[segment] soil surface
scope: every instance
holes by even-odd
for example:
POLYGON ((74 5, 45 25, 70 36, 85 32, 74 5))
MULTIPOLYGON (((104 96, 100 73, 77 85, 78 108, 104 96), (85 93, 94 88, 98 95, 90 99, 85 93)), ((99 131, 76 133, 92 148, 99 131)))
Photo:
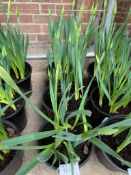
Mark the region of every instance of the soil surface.
MULTIPOLYGON (((69 112, 77 110, 79 107, 82 99, 80 98, 77 100, 76 101, 74 97, 69 101, 68 106, 67 112, 68 111, 69 112)), ((44 100, 46 104, 51 110, 52 108, 52 106, 50 97, 49 90, 43 99, 43 102, 44 100)), ((58 93, 58 98, 57 96, 58 101, 58 105, 59 104, 62 97, 61 98, 61 93, 58 93)))
POLYGON ((121 108, 118 109, 116 113, 112 114, 114 113, 110 114, 109 111, 110 109, 108 103, 109 103, 106 97, 104 98, 103 102, 104 102, 102 107, 99 106, 99 100, 98 102, 99 98, 99 95, 97 90, 93 95, 93 98, 92 96, 95 105, 101 110, 111 115, 121 114, 125 115, 130 113, 131 111, 131 101, 126 107, 126 108, 121 107, 121 108))
MULTIPOLYGON (((0 160, 0 172, 4 170, 9 164, 12 160, 15 155, 16 151, 12 150, 7 153, 3 153, 2 151, 0 151, 0 155, 2 155, 3 159, 4 160, 0 160)), ((16 137, 17 135, 16 131, 12 128, 6 125, 5 126, 5 127, 9 137, 10 138, 16 137)))
MULTIPOLYGON (((123 141, 126 137, 128 133, 127 129, 126 131, 125 131, 117 136, 116 137, 108 136, 103 136, 102 139, 104 142, 114 150, 115 150, 115 152, 118 147, 123 141)), ((122 150, 119 154, 123 159, 128 161, 131 162, 131 144, 130 144, 122 150)), ((128 167, 127 166, 123 164, 119 161, 113 157, 109 155, 108 155, 111 160, 118 166, 125 170, 127 170, 128 167)))
MULTIPOLYGON (((76 153, 79 157, 80 159, 79 164, 83 163, 87 158, 90 152, 91 148, 91 143, 88 141, 87 141, 83 143, 74 148, 74 149, 76 153)), ((49 137, 50 138, 46 138, 39 141, 39 145, 46 145, 50 144, 54 142, 55 138, 49 137)), ((78 126, 73 129, 75 130, 71 130, 68 132, 75 134, 79 134, 83 132, 83 126, 81 125, 78 126)), ((58 151, 62 153, 68 157, 67 149, 66 148, 64 144, 61 144, 57 149, 58 151)), ((41 131, 48 131, 54 129, 52 125, 51 124, 47 124, 41 131)), ((58 168, 60 164, 61 164, 65 163, 60 159, 59 160, 58 159, 54 165, 54 167, 58 168)), ((54 156, 52 156, 47 162, 51 165, 52 165, 54 158, 54 156)), ((75 123, 71 121, 70 124, 71 124, 75 123)))
MULTIPOLYGON (((10 73, 11 75, 11 76, 16 83, 18 83, 22 80, 19 78, 16 78, 16 76, 13 70, 12 69, 10 73)), ((30 72, 30 67, 26 64, 25 63, 26 68, 25 66, 25 77, 27 77, 30 72)), ((20 73, 19 76, 20 77, 20 73)))

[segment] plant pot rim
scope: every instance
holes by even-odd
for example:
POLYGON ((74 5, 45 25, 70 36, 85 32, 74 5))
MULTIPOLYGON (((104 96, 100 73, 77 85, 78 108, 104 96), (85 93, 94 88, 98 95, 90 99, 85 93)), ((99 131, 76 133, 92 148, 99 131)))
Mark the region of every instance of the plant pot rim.
POLYGON ((102 153, 105 157, 110 163, 110 164, 116 168, 117 170, 122 172, 128 174, 128 172, 115 164, 108 156, 105 152, 101 150, 102 153))
POLYGON ((3 120, 7 120, 14 116, 21 111, 21 109, 25 106, 25 102, 22 98, 22 102, 21 105, 18 109, 18 110, 15 111, 11 114, 7 116, 4 116, 2 120, 5 121, 3 120))
MULTIPOLYGON (((128 172, 117 165, 109 158, 107 153, 105 153, 102 149, 101 151, 102 153, 105 157, 110 163, 110 164, 116 168, 118 170, 124 173, 128 174, 128 172)), ((111 121, 118 118, 118 119, 122 119, 126 117, 123 115, 120 116, 113 116, 103 123, 103 127, 104 126, 110 122, 111 121)), ((101 139, 101 136, 99 136, 99 139, 101 139)))
POLYGON ((120 116, 125 116, 128 114, 119 114, 121 113, 117 114, 110 114, 102 110, 94 103, 93 96, 94 92, 99 88, 97 87, 95 87, 91 92, 90 98, 91 102, 91 103, 93 106, 97 111, 105 116, 106 114, 107 117, 120 116))
POLYGON ((25 65, 27 65, 29 69, 30 70, 28 75, 22 80, 20 80, 17 82, 15 83, 18 85, 22 83, 31 77, 32 72, 32 68, 31 64, 26 61, 25 60, 25 65))
MULTIPOLYGON (((52 109, 46 104, 44 99, 45 99, 46 94, 49 90, 49 87, 46 87, 44 90, 44 92, 42 98, 42 105, 46 107, 49 112, 53 114, 54 113, 52 109)), ((76 110, 78 109, 72 111, 68 111, 67 110, 66 115, 68 115, 72 112, 78 111, 76 110)))
MULTIPOLYGON (((14 165, 15 160, 19 154, 19 153, 23 151, 18 150, 15 150, 15 154, 11 161, 9 163, 5 168, 6 169, 3 169, 0 173, 1 174, 7 173, 5 172, 8 171, 9 167, 12 167, 13 163, 14 165)), ((18 129, 12 122, 5 120, 2 122, 8 125, 14 129, 16 132, 18 137, 19 135, 20 137, 20 133, 18 129)))
MULTIPOLYGON (((45 97, 46 95, 49 91, 49 87, 46 87, 44 90, 42 101, 42 105, 46 107, 48 111, 52 113, 53 115, 54 111, 45 103, 45 97)), ((70 114, 70 112, 66 112, 66 114, 70 114)), ((50 96, 50 93, 49 94, 50 96)))
MULTIPOLYGON (((84 166, 90 159, 92 156, 94 152, 94 143, 93 145, 90 141, 91 146, 90 151, 86 159, 84 160, 79 164, 80 168, 84 166)), ((57 170, 59 167, 58 168, 53 166, 49 163, 46 161, 47 162, 42 162, 44 163, 48 165, 48 166, 54 168, 52 169, 57 170)), ((48 122, 47 122, 43 124, 42 125, 39 130, 40 133, 43 129, 44 129, 48 122)), ((37 142, 38 146, 39 144, 39 139, 37 142)), ((38 151, 39 153, 39 150, 38 151)))

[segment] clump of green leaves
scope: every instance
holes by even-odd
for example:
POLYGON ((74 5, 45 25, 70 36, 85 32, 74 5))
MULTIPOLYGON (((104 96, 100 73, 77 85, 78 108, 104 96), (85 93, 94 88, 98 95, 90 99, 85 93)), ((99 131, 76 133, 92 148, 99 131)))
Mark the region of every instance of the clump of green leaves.
POLYGON ((98 83, 99 91, 99 106, 102 107, 104 100, 105 95, 108 100, 108 104, 110 109, 109 113, 117 113, 118 109, 123 107, 124 109, 131 101, 131 74, 130 70, 131 66, 130 54, 131 44, 131 39, 126 33, 127 23, 127 19, 124 24, 121 25, 119 29, 116 30, 116 25, 114 21, 114 20, 115 8, 114 10, 111 14, 111 22, 107 29, 106 22, 106 15, 105 13, 100 26, 96 35, 95 48, 95 54, 96 58, 94 71, 94 75, 96 78, 98 83))
MULTIPOLYGON (((8 61, 8 62, 10 69, 12 69, 17 79, 24 79, 25 77, 25 62, 27 55, 28 47, 29 43, 29 39, 27 34, 26 37, 19 29, 18 24, 16 25, 18 26, 13 28, 10 24, 11 6, 11 1, 9 1, 8 4, 8 12, 7 17, 4 13, 3 15, 5 20, 6 26, 6 31, 3 30, 1 24, 0 27, 0 49, 3 55, 8 61)), ((17 9, 16 8, 16 13, 17 21, 18 23, 19 14, 17 9)))
POLYGON ((0 34, 1 46, 4 54, 4 58, 5 56, 7 60, 8 58, 8 62, 10 66, 10 67, 14 72, 17 79, 24 79, 25 77, 25 62, 27 54, 28 46, 29 42, 28 37, 29 36, 25 37, 24 34, 19 31, 20 30, 14 27, 14 32, 12 29, 10 25, 8 25, 8 27, 6 29, 6 33, 4 33, 2 28, 1 26, 0 34))
POLYGON ((73 12, 69 14, 65 19, 64 14, 64 6, 61 12, 61 14, 56 21, 52 20, 51 14, 49 11, 49 30, 51 46, 51 52, 49 53, 47 58, 48 62, 48 66, 50 70, 50 72, 54 78, 54 82, 58 80, 59 80, 60 90, 61 88, 62 94, 63 94, 67 86, 71 83, 72 83, 72 88, 75 93, 75 98, 76 100, 80 98, 83 94, 83 71, 86 58, 86 56, 88 49, 88 43, 90 42, 94 32, 95 15, 97 7, 95 6, 92 7, 90 21, 84 32, 82 32, 82 27, 81 16, 83 12, 84 8, 84 6, 82 5, 78 14, 75 17, 73 12))
MULTIPOLYGON (((3 85, 1 81, 0 79, 0 110, 2 105, 6 105, 10 104, 13 100, 14 98, 14 94, 11 88, 7 85, 3 85)), ((16 108, 15 104, 11 104, 10 107, 14 110, 16 110, 16 108)))
MULTIPOLYGON (((10 107, 14 110, 16 110, 16 107, 14 103, 13 102, 14 97, 14 93, 13 89, 3 82, 3 81, 0 77, 0 110, 2 106, 5 106, 10 104, 10 107)), ((7 71, 8 69, 8 64, 7 64, 5 59, 0 55, 0 65, 6 69, 7 71)))

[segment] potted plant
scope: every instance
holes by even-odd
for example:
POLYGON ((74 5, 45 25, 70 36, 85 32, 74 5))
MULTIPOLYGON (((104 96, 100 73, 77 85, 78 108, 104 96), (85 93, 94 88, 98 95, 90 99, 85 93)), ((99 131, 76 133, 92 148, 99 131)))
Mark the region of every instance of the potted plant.
MULTIPOLYGON (((27 123, 27 120, 25 110, 25 102, 24 100, 20 98, 19 94, 15 93, 13 89, 10 87, 0 78, 0 109, 9 104, 11 104, 5 112, 3 118, 13 123, 18 127, 19 131, 22 131, 25 127, 27 123), (14 103, 13 102, 13 101, 18 98, 20 99, 18 100, 14 103)), ((8 69, 8 64, 6 64, 6 62, 2 56, 0 56, 0 65, 6 69, 8 69)))
MULTIPOLYGON (((72 98, 73 96, 74 95, 70 96, 70 92, 72 85, 71 83, 67 84, 67 86, 63 94, 63 96, 59 96, 58 100, 59 88, 58 79, 54 79, 54 78, 50 72, 50 70, 48 70, 49 78, 49 90, 53 112, 53 114, 52 119, 53 123, 48 122, 46 125, 42 125, 41 129, 40 127, 40 132, 54 131, 52 130, 57 131, 58 129, 62 129, 61 130, 57 135, 61 132, 69 132, 69 134, 79 134, 84 132, 88 130, 89 122, 87 126, 87 117, 85 116, 90 116, 91 112, 87 110, 86 112, 84 109, 84 107, 86 99, 89 89, 89 87, 88 86, 84 94, 78 110, 67 114, 67 111, 69 106, 69 102, 72 98)), ((60 164, 66 163, 70 163, 72 164, 78 162, 79 162, 80 166, 84 162, 88 160, 92 154, 93 150, 93 145, 88 141, 84 142, 77 147, 73 147, 74 143, 68 142, 62 139, 56 138, 52 138, 52 136, 49 136, 49 137, 39 140, 39 145, 42 146, 48 146, 52 145, 53 146, 50 151, 50 154, 47 160, 48 164, 52 165, 56 168, 58 168, 60 164), (54 148, 53 144, 57 146, 54 148), (70 149, 72 150, 70 154, 70 149), (86 150, 87 148, 87 151, 83 151, 86 150)))
POLYGON ((12 26, 10 26, 10 22, 11 6, 11 1, 9 1, 8 4, 8 12, 7 17, 4 13, 3 15, 5 20, 6 25, 6 29, 5 33, 1 25, 0 26, 0 46, 3 57, 7 60, 7 62, 9 65, 10 73, 12 77, 15 81, 18 86, 23 89, 24 92, 31 91, 31 77, 32 69, 31 65, 27 62, 26 61, 27 54, 29 42, 28 34, 26 37, 22 32, 20 32, 18 24, 19 20, 18 21, 19 15, 18 10, 16 10, 17 24, 17 26, 12 28, 12 26))
MULTIPOLYGON (((20 150, 9 150, 6 146, 2 145, 0 145, 0 174, 3 175, 12 175, 16 173, 20 167, 22 163, 23 156, 23 152, 20 150)), ((8 138, 13 138, 20 135, 19 131, 16 126, 12 123, 8 121, 2 119, 6 110, 8 109, 9 105, 8 105, 1 109, 0 110, 0 140, 1 142, 10 139, 8 138)), ((12 106, 13 103, 11 101, 10 105, 12 106)))
MULTIPOLYGON (((100 139, 109 146, 117 153, 126 160, 130 162, 131 162, 130 151, 131 153, 131 131, 130 127, 124 127, 119 130, 119 131, 112 135, 108 136, 101 136, 100 139)), ((99 150, 97 150, 97 154, 99 159, 104 166, 113 171, 121 171, 127 174, 128 174, 128 169, 129 167, 124 164, 120 161, 119 161, 103 151, 99 150)), ((120 117, 113 117, 111 118, 103 124, 106 126, 110 124, 115 123, 119 121, 123 120, 123 116, 118 116, 120 117)), ((127 117, 127 118, 131 118, 131 112, 127 117)))
MULTIPOLYGON (((81 105, 79 110, 71 113, 66 116, 65 115, 67 104, 70 98, 66 98, 65 96, 69 88, 70 90, 71 85, 68 86, 66 91, 59 106, 58 111, 55 105, 54 100, 52 100, 53 105, 56 112, 55 116, 53 120, 49 118, 42 112, 33 104, 31 102, 20 90, 16 85, 9 75, 7 71, 0 67, 0 77, 5 80, 8 85, 13 87, 14 90, 18 93, 33 107, 35 111, 49 123, 53 128, 43 131, 22 136, 8 140, 0 142, 0 144, 5 146, 10 149, 35 149, 42 150, 38 155, 28 162, 15 174, 22 175, 26 174, 36 165, 40 162, 46 162, 54 156, 51 164, 55 164, 57 159, 61 160, 61 162, 67 163, 67 161, 71 163, 72 167, 72 175, 74 171, 73 166, 78 160, 78 154, 77 156, 75 150, 77 146, 87 142, 87 141, 92 143, 107 153, 115 157, 129 167, 131 167, 131 163, 123 159, 114 151, 110 147, 100 140, 97 136, 102 135, 111 135, 117 133, 121 128, 125 127, 130 128, 130 124, 131 120, 130 118, 125 118, 120 122, 106 126, 99 125, 101 126, 92 129, 87 120, 85 120, 85 115, 89 115, 91 113, 88 111, 83 109, 83 107, 87 94, 89 90, 89 86, 86 90, 84 94, 84 98, 82 100, 81 105), (46 143, 40 141, 41 145, 39 146, 19 146, 19 144, 23 144, 29 142, 40 140, 42 140, 45 139, 46 143), (74 132, 70 132, 74 126, 79 126, 82 125, 85 131, 80 133, 74 132), (74 119, 76 125, 69 123, 70 119, 74 119), (63 152, 64 150, 59 148, 64 145, 67 151, 63 152), (50 139, 53 139, 53 141, 50 142, 50 139), (79 123, 79 119, 82 121, 79 123), (61 145, 62 141, 64 143, 61 145)), ((87 153, 89 149, 85 148, 85 152, 87 153)), ((54 99, 54 94, 51 98, 54 99)), ((51 87, 50 89, 51 93, 52 91, 51 87)), ((77 131, 80 129, 76 130, 77 131)))
POLYGON ((130 42, 130 38, 127 37, 129 36, 123 36, 125 37, 121 38, 121 43, 119 44, 119 48, 116 49, 118 50, 112 49, 116 47, 115 42, 112 41, 112 46, 109 52, 103 53, 103 56, 100 58, 98 58, 98 62, 96 64, 95 74, 98 84, 98 91, 96 88, 92 90, 91 97, 91 103, 93 112, 95 119, 96 122, 100 122, 102 121, 104 117, 109 117, 113 115, 125 115, 129 113, 130 113, 131 97, 131 74, 130 69, 131 65, 130 54, 130 49, 131 45, 130 42))
POLYGON ((95 54, 96 60, 94 66, 94 74, 97 84, 98 87, 94 88, 91 93, 90 97, 90 101, 91 105, 90 108, 93 112, 91 122, 94 126, 98 125, 102 122, 105 117, 110 117, 113 115, 125 115, 129 113, 130 112, 131 92, 130 88, 131 84, 130 73, 130 68, 131 64, 130 57, 130 38, 127 34, 126 32, 128 17, 125 22, 119 29, 115 31, 114 16, 111 15, 115 14, 110 12, 111 16, 112 16, 111 20, 108 26, 104 19, 106 19, 108 22, 109 16, 107 13, 107 18, 105 18, 106 15, 105 13, 101 24, 101 25, 98 32, 97 32, 95 44, 95 54))
MULTIPOLYGON (((51 14, 49 12, 49 30, 51 45, 51 50, 48 54, 47 56, 48 66, 48 75, 52 77, 53 79, 53 85, 55 90, 58 83, 59 85, 59 92, 58 96, 60 95, 62 96, 65 91, 66 87, 67 89, 68 84, 72 83, 70 94, 71 96, 74 92, 75 93, 74 97, 72 99, 71 111, 77 110, 80 104, 83 94, 84 90, 83 89, 83 71, 86 58, 86 56, 88 48, 88 43, 91 39, 92 36, 94 32, 93 28, 95 19, 96 7, 93 6, 91 10, 91 14, 90 21, 88 26, 82 34, 82 29, 81 16, 83 12, 84 6, 82 5, 80 9, 79 13, 76 17, 72 12, 65 20, 64 15, 64 8, 62 9, 61 14, 57 21, 53 21, 51 17, 51 14)), ((43 101, 42 103, 44 107, 47 111, 50 116, 53 112, 52 108, 50 104, 49 89, 47 88, 44 93, 43 97, 43 101)))
MULTIPOLYGON (((86 98, 89 88, 87 88, 87 89, 81 103, 80 108, 79 110, 67 116, 66 117, 66 112, 68 101, 72 98, 66 96, 71 87, 71 84, 69 84, 61 100, 59 106, 55 100, 55 97, 57 93, 53 93, 52 83, 50 79, 50 94, 52 94, 51 98, 54 112, 54 116, 55 115, 53 120, 50 119, 42 113, 40 112, 41 115, 46 119, 48 123, 47 122, 46 126, 42 126, 42 131, 41 129, 40 133, 43 132, 42 140, 39 141, 39 146, 36 147, 42 149, 42 151, 39 156, 41 156, 42 160, 45 155, 44 154, 46 153, 46 158, 50 163, 50 158, 52 155, 55 159, 55 154, 56 154, 61 163, 65 163, 69 162, 73 164, 74 160, 76 163, 79 159, 80 163, 82 163, 87 160, 89 159, 92 154, 93 150, 93 145, 88 141, 87 141, 79 146, 79 148, 73 148, 73 143, 69 142, 65 142, 64 140, 56 139, 52 139, 51 137, 57 133, 69 131, 71 133, 77 134, 78 133, 83 133, 84 130, 88 130, 88 126, 90 126, 83 123, 86 122, 86 115, 90 116, 91 112, 90 111, 86 111, 84 110, 84 106, 86 98), (43 144, 43 140, 44 138, 48 140, 51 140, 51 142, 47 143, 45 141, 46 145, 43 144), (72 150, 72 154, 71 156, 69 152, 71 148, 72 150), (87 149, 88 150, 84 152, 83 148, 87 149), (82 126, 80 127, 76 126, 78 125, 82 126), (83 119, 81 121, 80 117, 81 118, 83 119), (60 148, 61 149, 63 150, 61 152, 60 148), (80 159, 79 156, 80 156, 82 157, 80 159), (47 148, 46 150, 43 148, 47 148), (82 156, 81 156, 81 152, 82 152, 82 156), (55 150, 55 151, 52 150, 56 149, 55 150), (73 117, 76 116, 75 118, 73 117)), ((10 85, 18 92, 21 94, 20 90, 18 88, 11 79, 11 77, 9 77, 13 84, 8 84, 10 85)), ((4 74, 8 75, 6 71, 2 68, 2 77, 8 77, 4 74)), ((27 97, 22 94, 22 96, 26 99, 27 97)), ((58 166, 58 159, 55 165, 58 166)), ((39 111, 38 107, 36 111, 39 111)), ((16 144, 18 142, 12 142, 16 144)), ((32 106, 34 107, 33 103, 32 106)), ((53 163, 52 161, 51 164, 53 163)))
MULTIPOLYGON (((58 137, 61 132, 71 134, 69 135, 74 134, 74 135, 82 133, 88 130, 88 126, 86 124, 87 119, 86 116, 90 116, 92 112, 88 111, 85 111, 83 106, 86 98, 86 96, 84 97, 80 107, 79 110, 74 112, 67 115, 66 112, 69 100, 72 98, 70 96, 66 97, 66 94, 71 87, 71 85, 69 85, 66 90, 59 104, 60 105, 56 104, 55 97, 54 99, 55 94, 52 94, 51 99, 52 97, 52 104, 54 112, 54 116, 53 118, 54 124, 48 123, 44 126, 41 127, 40 132, 44 132, 52 130, 56 130, 60 128, 62 129, 60 132, 56 134, 58 137)), ((49 160, 47 160, 48 163, 56 168, 58 168, 60 164, 73 163, 79 162, 80 165, 87 161, 91 157, 93 150, 93 145, 88 141, 84 142, 77 147, 74 147, 74 143, 70 142, 68 142, 63 139, 49 137, 39 141, 39 145, 42 146, 48 145, 49 146, 50 144, 57 145, 54 151, 54 147, 52 147, 52 151, 50 151, 51 155, 49 156, 49 160)), ((50 86, 50 93, 52 93, 53 92, 50 86)))
POLYGON ((13 104, 11 104, 7 110, 5 112, 3 116, 3 119, 5 119, 13 123, 18 127, 19 131, 22 131, 25 127, 27 123, 27 120, 25 110, 25 104, 24 100, 22 100, 19 96, 19 95, 14 94, 14 93, 10 87, 8 85, 4 84, 5 85, 0 84, 0 109, 9 104, 15 99, 19 97, 19 100, 13 104))
MULTIPOLYGON (((107 56, 103 56, 111 49, 112 40, 114 42, 117 47, 115 47, 113 48, 117 51, 118 47, 119 49, 119 44, 121 44, 121 40, 125 34, 126 32, 127 26, 127 22, 128 16, 124 23, 125 24, 121 25, 118 29, 116 26, 117 25, 115 22, 115 16, 117 12, 116 11, 117 1, 115 0, 112 1, 108 1, 110 2, 108 4, 107 1, 104 1, 103 8, 104 11, 103 12, 101 22, 99 26, 97 27, 95 37, 95 43, 94 48, 95 56, 95 60, 88 65, 87 70, 88 75, 90 80, 94 77, 94 81, 92 85, 92 89, 98 86, 97 84, 97 80, 95 76, 95 71, 96 67, 98 64, 98 60, 103 57, 105 57, 107 56), (108 7, 108 11, 106 10, 108 7)), ((106 65, 106 58, 105 59, 105 63, 106 65)), ((104 61, 104 60, 103 60, 102 65, 104 61)))

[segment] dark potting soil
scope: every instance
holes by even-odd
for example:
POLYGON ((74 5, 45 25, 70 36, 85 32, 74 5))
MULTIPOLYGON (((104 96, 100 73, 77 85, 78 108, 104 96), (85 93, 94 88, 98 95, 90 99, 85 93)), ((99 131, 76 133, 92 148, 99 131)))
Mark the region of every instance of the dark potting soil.
MULTIPOLYGON (((100 110, 101 110, 111 115, 114 115, 112 114, 114 113, 111 114, 110 114, 109 110, 110 111, 109 105, 107 104, 110 102, 106 99, 108 98, 104 98, 103 102, 104 102, 102 107, 99 106, 99 102, 98 99, 99 101, 99 96, 98 91, 96 91, 93 96, 93 101, 96 106, 100 108, 100 110)), ((116 113, 113 114, 117 115, 115 114, 124 114, 122 115, 129 114, 131 111, 131 102, 129 102, 129 104, 124 108, 122 107, 118 109, 116 113)))
MULTIPOLYGON (((16 78, 16 76, 13 70, 11 70, 10 72, 12 79, 16 82, 14 83, 18 83, 22 80, 19 78, 16 78)), ((25 77, 27 77, 30 72, 30 68, 25 64, 26 65, 25 70, 25 77)), ((20 77, 20 73, 19 76, 20 77)))
POLYGON ((82 99, 80 98, 77 100, 74 99, 76 98, 72 98, 69 102, 68 106, 68 110, 69 112, 77 110, 79 107, 82 99))
MULTIPOLYGON (((129 114, 131 111, 131 102, 125 107, 127 108, 124 108, 122 107, 118 109, 116 113, 114 113, 115 114, 124 114, 122 115, 126 114, 129 114)), ((106 104, 108 103, 104 103, 101 109, 102 110, 106 112, 107 113, 109 113, 110 107, 109 109, 109 105, 106 104)), ((98 103, 97 104, 98 106, 98 103)), ((113 112, 112 114, 113 115, 113 112)))
MULTIPOLYGON (((79 145, 74 148, 76 153, 79 157, 80 159, 79 164, 80 164, 86 160, 90 152, 91 148, 91 143, 88 141, 85 142, 79 145)), ((53 143, 55 140, 55 138, 51 137, 47 138, 46 138, 39 141, 39 144, 42 145, 47 145, 53 143)), ((71 133, 75 134, 79 134, 83 132, 83 127, 84 126, 80 125, 74 128, 75 129, 68 131, 71 133)), ((62 144, 56 149, 60 152, 68 157, 67 149, 66 148, 64 144, 62 144)), ((54 129, 52 125, 51 124, 47 124, 42 131, 47 131, 52 130, 54 129)), ((65 163, 61 160, 57 160, 55 164, 54 163, 54 167, 58 168, 60 164, 61 164, 65 163)), ((54 158, 54 156, 52 156, 47 162, 51 165, 52 165, 54 158)), ((73 122, 69 123, 72 124, 73 124, 73 122)))
MULTIPOLYGON (((75 100, 74 96, 69 102, 67 112, 68 110, 68 112, 77 110, 79 107, 81 102, 81 98, 77 100, 75 100)), ((45 99, 44 100, 46 104, 47 104, 50 109, 52 109, 52 106, 49 92, 47 92, 46 96, 45 94, 45 99)), ((59 104, 62 97, 61 98, 61 93, 58 93, 58 99, 57 97, 58 101, 58 105, 59 104)))
POLYGON ((86 78, 83 78, 83 85, 85 88, 89 85, 90 81, 88 77, 84 77, 86 78))
MULTIPOLYGON (((126 137, 128 133, 129 129, 127 132, 127 130, 117 136, 116 137, 108 136, 102 136, 102 140, 109 146, 114 150, 115 150, 115 152, 118 147, 123 141, 126 137)), ((128 161, 131 162, 131 144, 130 144, 122 150, 119 154, 123 159, 128 161)), ((123 169, 127 170, 128 167, 113 157, 109 155, 107 156, 117 165, 123 169)))
POLYGON ((118 108, 118 113, 125 114, 129 114, 131 111, 131 102, 125 107, 127 108, 123 108, 123 107, 119 109, 118 108))
MULTIPOLYGON (((3 153, 2 151, 0 151, 0 155, 2 155, 3 159, 2 161, 0 158, 0 172, 4 170, 9 164, 12 160, 15 155, 16 151, 12 150, 7 153, 3 153)), ((8 137, 11 138, 18 136, 17 135, 16 131, 12 128, 6 125, 5 126, 6 130, 8 134, 8 137)))

